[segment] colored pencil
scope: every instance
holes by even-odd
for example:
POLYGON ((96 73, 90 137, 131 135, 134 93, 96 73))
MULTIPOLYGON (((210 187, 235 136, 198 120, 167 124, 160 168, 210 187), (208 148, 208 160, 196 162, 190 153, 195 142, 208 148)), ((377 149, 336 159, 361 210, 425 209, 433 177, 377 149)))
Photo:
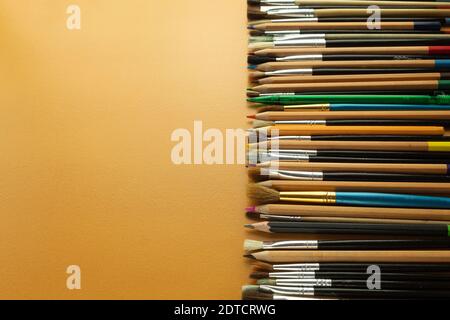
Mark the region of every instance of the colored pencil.
POLYGON ((399 46, 387 47, 383 46, 377 47, 370 47, 356 46, 354 47, 338 47, 334 48, 320 47, 288 47, 258 50, 251 53, 258 56, 265 56, 280 57, 298 55, 321 54, 327 55, 332 54, 379 54, 383 55, 388 54, 421 55, 450 55, 450 46, 399 46))
POLYGON ((404 251, 400 250, 386 251, 340 251, 288 250, 270 250, 251 253, 249 256, 261 261, 277 263, 328 262, 344 262, 381 263, 387 263, 395 261, 397 263, 450 263, 450 250, 404 251))
POLYGON ((408 104, 415 104, 450 105, 450 96, 444 95, 428 96, 430 95, 359 95, 355 94, 349 95, 338 95, 334 94, 332 95, 276 95, 251 98, 247 99, 250 102, 268 104, 276 104, 289 105, 303 103, 373 103, 408 104))
POLYGON ((439 126, 335 126, 313 125, 276 125, 271 127, 252 129, 256 132, 260 131, 264 129, 268 135, 278 134, 279 135, 317 135, 340 134, 363 134, 372 135, 383 134, 406 135, 438 135, 442 136, 445 132, 444 128, 439 126))
POLYGON ((450 105, 426 105, 404 104, 367 104, 363 103, 359 104, 349 104, 351 103, 337 104, 324 103, 320 104, 289 105, 286 106, 276 105, 261 106, 257 109, 258 113, 270 111, 450 111, 450 105))

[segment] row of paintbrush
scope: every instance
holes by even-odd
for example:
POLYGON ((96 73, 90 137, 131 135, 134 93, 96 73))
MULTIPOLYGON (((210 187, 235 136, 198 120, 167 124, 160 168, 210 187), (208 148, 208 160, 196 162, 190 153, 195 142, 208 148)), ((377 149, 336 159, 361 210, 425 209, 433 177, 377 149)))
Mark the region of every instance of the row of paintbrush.
POLYGON ((450 36, 446 18, 450 16, 450 4, 446 2, 425 1, 311 0, 300 1, 251 0, 248 7, 250 40, 248 61, 251 83, 247 93, 258 112, 250 117, 253 121, 253 129, 249 130, 248 161, 250 184, 247 192, 254 205, 247 209, 248 217, 259 221, 245 226, 261 236, 270 233, 284 241, 263 241, 247 240, 245 244, 246 255, 254 265, 251 277, 257 282, 243 288, 243 297, 247 299, 292 300, 312 298, 331 299, 364 298, 371 299, 450 298, 450 168, 450 135, 446 132, 450 124, 450 97, 444 94, 450 91, 450 36), (373 264, 379 269, 381 278, 374 291, 368 284, 368 270, 373 264), (333 236, 333 240, 303 240, 310 235, 333 236), (368 17, 375 13, 380 18, 376 21, 368 17))

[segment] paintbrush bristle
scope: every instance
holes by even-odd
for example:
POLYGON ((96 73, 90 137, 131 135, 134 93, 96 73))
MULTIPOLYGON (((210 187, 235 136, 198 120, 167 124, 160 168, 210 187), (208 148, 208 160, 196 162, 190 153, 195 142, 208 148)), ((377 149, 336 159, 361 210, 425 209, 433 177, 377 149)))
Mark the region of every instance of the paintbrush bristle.
POLYGON ((255 271, 251 273, 250 276, 251 279, 260 279, 269 278, 269 273, 267 272, 257 271, 255 271))
POLYGON ((269 105, 267 106, 263 106, 257 109, 258 114, 259 113, 275 111, 284 111, 284 106, 278 105, 269 105))
POLYGON ((271 121, 258 120, 254 120, 253 123, 253 127, 256 128, 268 127, 273 125, 273 122, 271 121))
POLYGON ((244 243, 244 250, 248 252, 251 252, 261 250, 263 249, 263 244, 265 244, 261 241, 251 240, 245 240, 244 243))
POLYGON ((249 198, 253 200, 259 204, 267 204, 277 202, 280 200, 280 195, 278 191, 276 190, 255 184, 249 184, 247 190, 247 194, 249 198))
POLYGON ((253 181, 263 181, 267 179, 267 176, 263 175, 261 169, 256 167, 249 167, 248 170, 248 174, 249 178, 253 181))
POLYGON ((256 261, 252 264, 256 272, 256 270, 263 271, 273 271, 273 266, 272 264, 259 261, 256 261))
POLYGON ((275 285, 277 284, 276 280, 272 279, 267 279, 267 278, 265 279, 259 279, 256 281, 257 285, 275 285))
POLYGON ((242 293, 242 299, 247 301, 249 300, 253 301, 258 300, 264 301, 273 300, 273 294, 268 293, 256 292, 251 292, 247 293, 242 293))

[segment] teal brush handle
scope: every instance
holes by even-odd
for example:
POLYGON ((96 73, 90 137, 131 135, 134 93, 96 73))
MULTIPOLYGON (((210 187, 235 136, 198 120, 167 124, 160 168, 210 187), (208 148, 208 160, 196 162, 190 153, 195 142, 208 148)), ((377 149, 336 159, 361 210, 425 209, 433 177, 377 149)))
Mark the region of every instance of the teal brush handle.
POLYGON ((336 192, 336 203, 342 205, 362 206, 387 207, 426 208, 433 208, 450 209, 450 198, 446 197, 424 196, 419 195, 401 194, 376 193, 354 192, 336 192))

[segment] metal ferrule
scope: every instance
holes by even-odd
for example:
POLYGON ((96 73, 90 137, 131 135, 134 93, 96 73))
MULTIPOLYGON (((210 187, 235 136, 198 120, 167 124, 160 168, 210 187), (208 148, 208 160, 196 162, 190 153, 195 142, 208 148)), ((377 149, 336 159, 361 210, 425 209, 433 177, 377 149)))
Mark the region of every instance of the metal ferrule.
POLYGON ((286 154, 266 153, 261 153, 257 156, 259 157, 260 161, 264 162, 277 160, 296 161, 309 161, 310 157, 309 155, 305 154, 298 155, 290 154, 286 154))
POLYGON ((264 12, 268 15, 282 16, 293 17, 315 17, 315 11, 314 9, 306 8, 298 8, 300 7, 292 8, 277 8, 271 7, 273 8, 266 11, 264 12))
POLYGON ((296 272, 292 271, 293 272, 275 272, 269 273, 269 278, 274 279, 316 279, 316 273, 313 271, 300 272, 296 272))
POLYGON ((314 104, 310 105, 290 105, 284 106, 284 109, 287 110, 292 110, 311 111, 329 111, 330 109, 330 104, 314 104))
MULTIPOLYGON (((319 19, 316 17, 301 17, 299 18, 295 18, 275 19, 271 19, 270 22, 272 23, 276 23, 295 22, 319 22, 319 19)), ((293 30, 289 30, 287 31, 266 31, 266 33, 270 33, 268 32, 275 33, 287 33, 295 31, 293 30)), ((294 30, 297 31, 300 33, 302 32, 299 30, 294 30)))
POLYGON ((323 172, 294 171, 267 169, 262 168, 261 173, 262 176, 267 176, 272 179, 294 180, 299 181, 323 181, 323 172))
POLYGON ((304 150, 298 149, 300 150, 292 149, 272 149, 268 150, 269 153, 284 154, 288 154, 299 155, 306 154, 312 156, 316 156, 318 152, 317 150, 304 150))
POLYGON ((284 216, 274 215, 260 214, 260 218, 263 219, 274 221, 293 221, 291 220, 302 221, 303 219, 303 218, 299 216, 284 216))
POLYGON ((268 141, 275 140, 301 140, 310 141, 312 138, 312 136, 272 136, 267 139, 268 141))
POLYGON ((336 300, 338 299, 328 298, 322 298, 310 297, 302 296, 304 297, 299 296, 295 297, 293 296, 281 295, 277 294, 273 294, 273 299, 271 300, 282 301, 308 301, 327 300, 336 300))
POLYGON ((268 12, 274 12, 278 10, 293 10, 300 9, 300 7, 294 3, 287 3, 285 4, 281 4, 277 6, 267 5, 263 5, 259 7, 260 11, 265 13, 268 14, 270 13, 268 12))
POLYGON ((272 44, 276 47, 290 46, 307 47, 322 47, 326 46, 326 39, 324 38, 316 38, 312 39, 302 39, 282 40, 274 40, 272 44))
POLYGON ((297 202, 317 203, 328 204, 336 204, 336 192, 307 192, 285 191, 281 191, 280 194, 280 201, 297 202))
POLYGON ((299 272, 310 271, 316 271, 320 270, 320 264, 318 263, 309 263, 305 264, 287 264, 273 265, 273 270, 278 271, 295 271, 299 272))
POLYGON ((324 120, 283 120, 281 121, 274 121, 274 124, 278 125, 281 124, 290 124, 307 125, 326 125, 328 121, 324 120))
POLYGON ((272 36, 272 41, 284 41, 293 40, 312 39, 325 39, 326 35, 322 33, 317 33, 319 34, 294 34, 278 35, 272 36))
POLYGON ((284 287, 276 286, 260 285, 260 290, 264 291, 278 294, 295 295, 302 295, 314 296, 314 288, 312 287, 284 287))
POLYGON ((276 285, 279 286, 294 287, 303 286, 324 287, 331 287, 333 284, 331 279, 277 279, 276 281, 276 285))
POLYGON ((315 54, 311 55, 296 55, 292 56, 280 57, 276 58, 277 61, 322 61, 323 57, 323 55, 321 54, 315 54))
MULTIPOLYGON (((281 70, 269 71, 265 72, 265 75, 268 76, 274 76, 293 75, 312 75, 313 70, 311 69, 313 68, 304 68, 302 69, 287 69, 281 70)), ((271 93, 270 94, 266 94, 266 95, 271 96, 275 94, 271 93)), ((293 93, 289 95, 293 95, 296 93, 293 93)))
POLYGON ((292 96, 296 94, 294 93, 261 93, 263 94, 258 95, 262 97, 263 96, 270 96, 268 97, 275 96, 292 96))
POLYGON ((271 5, 288 5, 288 4, 292 5, 296 5, 296 1, 294 0, 260 0, 261 5, 262 4, 271 5))
POLYGON ((304 241, 285 241, 271 242, 267 242, 263 244, 263 249, 294 249, 305 250, 303 249, 310 250, 315 250, 319 248, 319 244, 318 241, 314 240, 306 240, 304 241))

